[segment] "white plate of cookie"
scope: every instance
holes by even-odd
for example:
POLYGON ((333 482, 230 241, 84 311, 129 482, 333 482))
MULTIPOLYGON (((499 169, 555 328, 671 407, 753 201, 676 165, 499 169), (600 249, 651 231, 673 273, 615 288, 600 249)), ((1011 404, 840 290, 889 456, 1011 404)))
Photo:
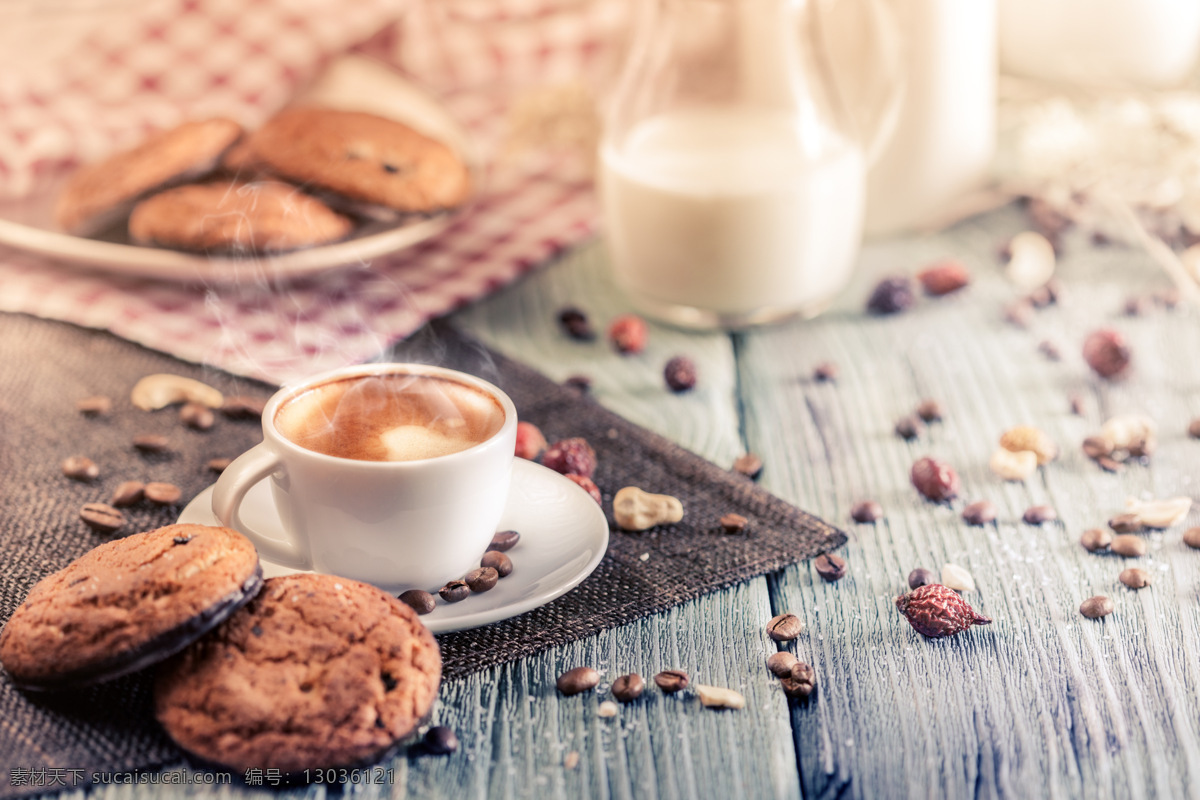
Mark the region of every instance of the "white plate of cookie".
POLYGON ((482 169, 466 132, 441 105, 386 66, 361 56, 347 56, 333 63, 304 94, 253 131, 222 117, 191 120, 152 134, 135 147, 42 182, 30 196, 0 202, 0 243, 63 262, 126 275, 182 282, 226 283, 263 275, 275 278, 296 277, 344 265, 359 265, 438 235, 466 210, 479 188, 482 169))

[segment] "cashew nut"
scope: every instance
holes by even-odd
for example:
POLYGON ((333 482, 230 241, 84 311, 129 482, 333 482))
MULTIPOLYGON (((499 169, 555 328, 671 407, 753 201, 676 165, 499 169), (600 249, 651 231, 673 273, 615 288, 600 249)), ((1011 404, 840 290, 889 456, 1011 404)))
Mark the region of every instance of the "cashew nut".
POLYGON ((194 379, 172 374, 160 373, 144 377, 138 381, 131 391, 131 400, 136 407, 149 411, 157 410, 176 403, 193 402, 212 408, 220 407, 224 400, 222 393, 210 386, 194 379))
POLYGON ((648 493, 636 487, 629 486, 622 489, 615 494, 613 501, 613 513, 618 527, 628 531, 642 531, 658 525, 679 522, 683 517, 684 510, 681 501, 671 496, 648 493))
POLYGON ((1024 481, 1037 470, 1038 462, 1037 454, 1029 450, 1013 451, 1002 447, 994 452, 989 462, 990 469, 1002 479, 1010 481, 1024 481))
POLYGON ((1163 529, 1168 528, 1182 521, 1186 516, 1191 508, 1192 500, 1188 497, 1178 497, 1167 499, 1159 499, 1148 501, 1139 501, 1133 498, 1129 499, 1126 504, 1128 511, 1136 515, 1145 527, 1157 529, 1163 529))

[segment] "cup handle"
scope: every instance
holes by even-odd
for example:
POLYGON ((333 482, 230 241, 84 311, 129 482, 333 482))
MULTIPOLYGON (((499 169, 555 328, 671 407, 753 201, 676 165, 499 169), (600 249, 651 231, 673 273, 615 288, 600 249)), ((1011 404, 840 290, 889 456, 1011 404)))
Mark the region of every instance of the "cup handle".
POLYGON ((262 557, 276 564, 297 569, 311 569, 311 557, 307 550, 286 531, 287 541, 270 538, 248 526, 240 517, 240 508, 247 492, 255 485, 268 477, 283 466, 277 455, 260 443, 237 458, 222 472, 215 485, 212 497, 212 511, 222 525, 236 529, 253 542, 262 557))

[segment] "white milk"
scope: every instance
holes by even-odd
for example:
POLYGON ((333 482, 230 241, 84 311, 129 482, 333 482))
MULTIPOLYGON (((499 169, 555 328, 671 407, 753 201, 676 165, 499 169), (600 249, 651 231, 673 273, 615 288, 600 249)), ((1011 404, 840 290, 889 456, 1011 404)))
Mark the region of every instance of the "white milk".
POLYGON ((602 154, 601 187, 613 266, 618 281, 643 310, 682 324, 733 325, 764 321, 794 312, 817 314, 850 278, 861 237, 866 171, 860 151, 827 132, 797 131, 793 116, 730 109, 675 112, 643 121, 629 135, 620 151, 608 146, 602 154), (814 152, 805 155, 796 142, 806 140, 814 152))

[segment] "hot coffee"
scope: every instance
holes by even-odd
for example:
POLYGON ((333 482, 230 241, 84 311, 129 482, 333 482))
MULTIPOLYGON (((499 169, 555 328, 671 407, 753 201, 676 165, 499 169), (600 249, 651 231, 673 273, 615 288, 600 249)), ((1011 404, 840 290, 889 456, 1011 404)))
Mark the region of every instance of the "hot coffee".
POLYGON ((284 438, 308 450, 339 458, 370 461, 417 461, 463 451, 490 439, 503 427, 505 412, 495 398, 476 388, 445 378, 399 372, 341 378, 309 388, 281 405, 273 422, 284 438))

